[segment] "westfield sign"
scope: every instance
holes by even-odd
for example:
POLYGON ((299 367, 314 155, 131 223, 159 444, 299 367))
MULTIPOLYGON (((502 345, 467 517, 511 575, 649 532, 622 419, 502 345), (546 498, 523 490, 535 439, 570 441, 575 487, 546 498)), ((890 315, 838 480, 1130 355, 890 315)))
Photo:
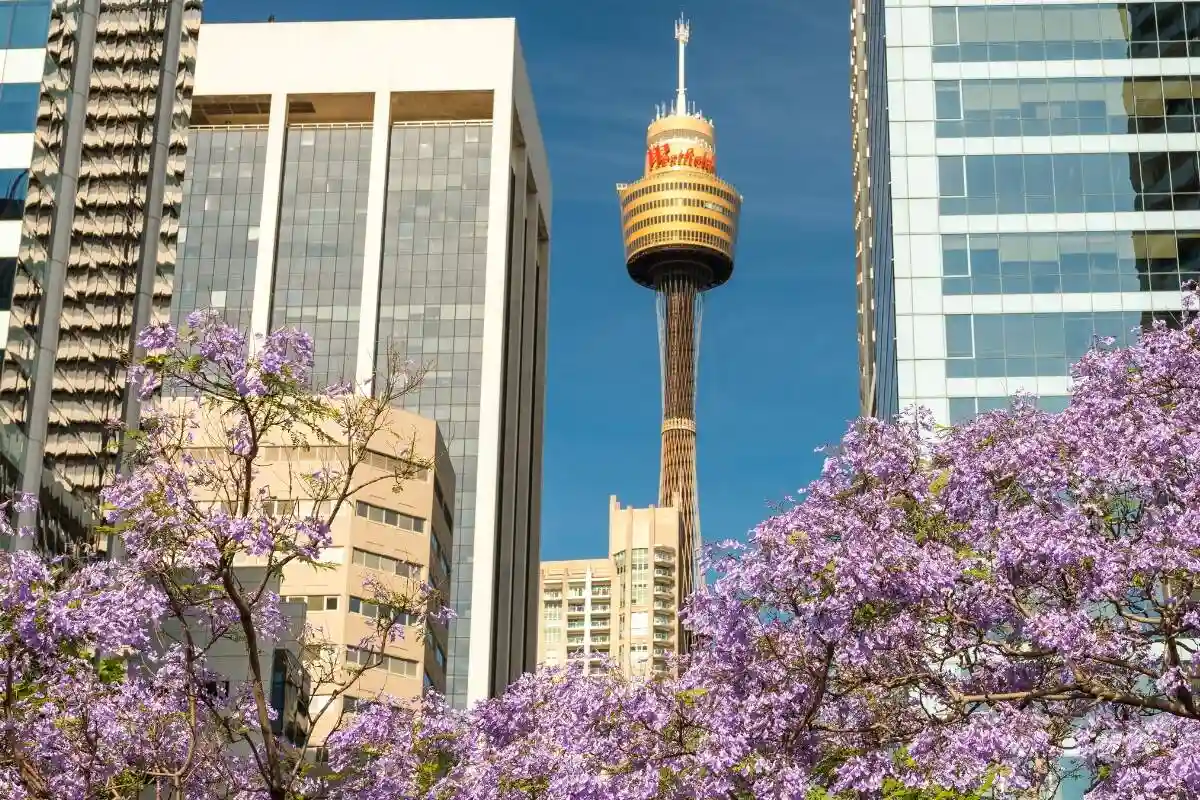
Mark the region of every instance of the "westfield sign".
POLYGON ((685 166, 699 169, 711 173, 715 171, 715 158, 711 153, 697 152, 693 147, 683 152, 672 152, 669 143, 648 148, 648 165, 650 171, 671 166, 685 166))

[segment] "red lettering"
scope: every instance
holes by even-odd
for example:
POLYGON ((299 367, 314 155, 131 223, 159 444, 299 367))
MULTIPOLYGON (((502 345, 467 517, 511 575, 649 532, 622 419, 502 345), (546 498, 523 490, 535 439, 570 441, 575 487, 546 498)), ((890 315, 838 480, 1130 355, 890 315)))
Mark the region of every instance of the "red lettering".
POLYGON ((670 146, 669 145, 660 145, 652 148, 648 151, 649 165, 649 169, 652 170, 662 167, 668 166, 670 162, 670 146))
POLYGON ((697 153, 693 147, 682 153, 672 153, 669 143, 650 147, 647 152, 649 170, 653 171, 662 168, 670 166, 687 166, 700 169, 711 173, 715 171, 715 159, 712 154, 703 152, 697 153))

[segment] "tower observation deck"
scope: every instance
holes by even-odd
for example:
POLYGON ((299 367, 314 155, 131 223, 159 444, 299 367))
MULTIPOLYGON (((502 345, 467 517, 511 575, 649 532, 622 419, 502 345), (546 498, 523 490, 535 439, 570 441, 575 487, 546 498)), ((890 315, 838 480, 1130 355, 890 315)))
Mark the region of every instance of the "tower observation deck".
POLYGON ((688 102, 685 79, 685 54, 690 35, 689 23, 681 18, 674 27, 678 48, 678 85, 673 105, 660 107, 647 132, 647 153, 644 176, 633 183, 618 185, 626 263, 631 279, 656 293, 662 384, 662 440, 659 503, 679 509, 683 552, 680 556, 680 595, 690 594, 697 581, 700 534, 697 493, 695 396, 703 293, 725 283, 732 275, 738 222, 742 198, 733 186, 717 177, 714 123, 688 102))

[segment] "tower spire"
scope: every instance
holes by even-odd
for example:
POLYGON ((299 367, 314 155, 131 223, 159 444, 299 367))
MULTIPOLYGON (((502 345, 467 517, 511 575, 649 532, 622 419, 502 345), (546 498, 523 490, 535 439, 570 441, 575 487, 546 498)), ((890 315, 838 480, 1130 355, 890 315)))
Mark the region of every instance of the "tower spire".
POLYGON ((678 43, 678 85, 674 113, 679 116, 687 115, 687 105, 685 75, 685 57, 686 47, 690 37, 690 25, 682 14, 675 24, 675 38, 678 43))

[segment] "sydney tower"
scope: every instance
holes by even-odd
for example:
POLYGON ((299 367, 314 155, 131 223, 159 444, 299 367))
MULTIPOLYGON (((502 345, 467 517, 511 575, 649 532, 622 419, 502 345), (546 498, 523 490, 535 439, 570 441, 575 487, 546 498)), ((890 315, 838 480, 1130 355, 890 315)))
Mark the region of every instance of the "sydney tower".
POLYGON ((732 275, 741 196, 734 187, 717 177, 714 124, 686 100, 685 53, 690 31, 687 21, 680 19, 674 28, 678 47, 678 86, 673 106, 659 108, 647 131, 647 157, 643 178, 618 188, 627 269, 635 282, 656 292, 662 383, 662 438, 659 503, 679 509, 681 524, 680 594, 685 597, 696 586, 700 540, 697 493, 695 396, 703 293, 726 282, 732 275))

